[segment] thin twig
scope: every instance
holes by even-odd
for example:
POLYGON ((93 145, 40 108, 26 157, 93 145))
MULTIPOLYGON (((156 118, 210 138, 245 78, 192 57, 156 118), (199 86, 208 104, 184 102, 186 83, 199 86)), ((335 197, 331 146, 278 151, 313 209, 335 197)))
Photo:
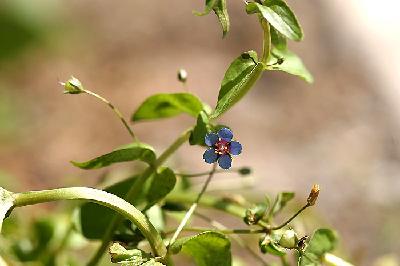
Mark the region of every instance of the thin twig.
MULTIPOLYGON (((216 231, 223 234, 257 234, 265 232, 265 230, 263 229, 220 229, 216 230, 211 228, 197 227, 186 227, 182 229, 182 231, 195 232, 214 231, 216 231)), ((175 230, 169 230, 164 233, 167 235, 174 233, 177 230, 173 229, 175 230)))
POLYGON ((294 219, 302 212, 307 208, 310 207, 309 203, 308 203, 305 205, 300 209, 291 217, 286 221, 280 225, 273 227, 270 228, 270 230, 277 230, 282 228, 288 224, 294 219))
POLYGON ((200 200, 207 188, 216 170, 217 163, 214 163, 213 166, 212 170, 202 188, 195 201, 185 215, 183 219, 174 234, 170 241, 168 246, 171 246, 176 240, 188 221, 195 210, 200 200))
POLYGON ((139 141, 138 140, 138 139, 131 128, 130 127, 120 111, 109 101, 103 97, 91 91, 86 89, 82 89, 85 93, 93 96, 107 104, 119 118, 135 142, 139 141))

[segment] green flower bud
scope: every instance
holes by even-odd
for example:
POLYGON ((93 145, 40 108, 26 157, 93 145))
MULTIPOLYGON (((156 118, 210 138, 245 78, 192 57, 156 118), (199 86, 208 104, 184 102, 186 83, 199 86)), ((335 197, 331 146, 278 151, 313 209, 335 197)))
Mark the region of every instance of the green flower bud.
POLYGON ((67 94, 79 94, 84 92, 83 87, 80 81, 76 78, 72 76, 71 77, 67 82, 60 82, 61 85, 64 86, 64 93, 67 94))
POLYGON ((297 247, 298 239, 296 232, 294 230, 290 229, 291 230, 286 230, 282 235, 279 241, 279 245, 285 248, 291 249, 297 247))
POLYGON ((185 83, 187 80, 188 74, 186 70, 184 69, 180 69, 178 72, 178 80, 183 83, 185 83))

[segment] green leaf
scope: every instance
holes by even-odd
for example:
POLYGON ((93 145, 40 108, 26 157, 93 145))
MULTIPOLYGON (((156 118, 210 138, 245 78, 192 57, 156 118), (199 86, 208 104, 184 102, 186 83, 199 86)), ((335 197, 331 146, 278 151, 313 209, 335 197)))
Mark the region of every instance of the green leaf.
POLYGON ((165 94, 163 93, 154 95, 146 99, 139 107, 132 116, 131 120, 134 121, 148 120, 171 117, 184 113, 188 114, 195 117, 203 110, 203 105, 199 98, 192 94, 188 93, 179 93, 165 94))
POLYGON ((332 230, 328 229, 317 229, 314 233, 310 240, 305 250, 301 255, 298 266, 317 266, 322 265, 321 260, 325 253, 330 252, 335 249, 337 244, 338 238, 336 232, 332 230))
POLYGON ((93 159, 85 162, 80 162, 70 161, 73 165, 82 169, 96 169, 108 166, 115 163, 126 162, 130 161, 139 160, 151 164, 155 161, 156 157, 155 153, 153 148, 145 144, 141 143, 133 143, 123 147, 112 152, 93 159))
POLYGON ((203 111, 202 111, 197 118, 197 122, 196 125, 192 131, 189 140, 190 145, 200 145, 204 146, 205 144, 205 137, 208 132, 208 128, 209 120, 205 112, 203 111))
POLYGON ((221 87, 219 93, 217 105, 211 118, 216 118, 222 114, 230 108, 242 98, 250 89, 262 74, 264 64, 258 62, 257 55, 255 51, 250 51, 245 53, 244 53, 233 61, 226 72, 222 81, 221 87))
POLYGON ((228 238, 224 235, 216 232, 209 231, 198 234, 192 237, 188 237, 179 239, 171 246, 171 250, 173 253, 177 253, 181 251, 186 254, 192 256, 197 266, 231 266, 232 261, 230 247, 230 242, 228 238))
POLYGON ((270 27, 271 41, 272 43, 275 48, 279 50, 286 50, 287 48, 287 41, 286 37, 279 32, 273 27, 272 26, 270 27))
POLYGON ((277 196, 273 205, 271 214, 274 215, 276 214, 284 208, 288 202, 294 198, 295 194, 294 192, 280 192, 277 196))
POLYGON ((225 37, 229 30, 230 26, 229 16, 227 11, 226 0, 217 0, 213 8, 213 10, 218 18, 219 21, 221 25, 223 32, 223 37, 225 37))
MULTIPOLYGON (((169 168, 160 168, 160 170, 149 178, 145 183, 141 192, 141 194, 136 196, 134 201, 130 203, 138 207, 143 207, 144 209, 148 209, 163 198, 174 188, 176 181, 175 173, 169 168)), ((89 239, 101 239, 104 233, 111 221, 115 213, 107 208, 97 204, 91 203, 86 203, 81 206, 80 219, 82 234, 89 239)), ((121 198, 124 198, 135 181, 138 176, 135 176, 124 180, 104 189, 107 192, 114 194, 121 198)))
POLYGON ((292 52, 288 50, 281 50, 274 48, 272 51, 271 55, 267 69, 272 70, 276 70, 283 71, 290 74, 298 76, 304 80, 309 83, 313 83, 313 77, 307 69, 300 58, 292 52))
POLYGON ((282 0, 267 0, 262 4, 252 2, 247 4, 246 9, 247 13, 251 14, 254 13, 259 13, 278 31, 288 38, 292 40, 299 41, 303 38, 303 33, 301 27, 298 22, 296 17, 287 4, 282 0))
POLYGON ((7 214, 13 206, 13 203, 14 199, 11 192, 8 191, 0 187, 0 232, 1 232, 3 220, 5 219, 7 214))
POLYGON ((176 182, 176 177, 173 171, 170 168, 164 167, 150 178, 150 185, 148 189, 145 194, 145 198, 147 202, 147 206, 146 209, 149 208, 162 199, 172 191, 175 186, 176 182))

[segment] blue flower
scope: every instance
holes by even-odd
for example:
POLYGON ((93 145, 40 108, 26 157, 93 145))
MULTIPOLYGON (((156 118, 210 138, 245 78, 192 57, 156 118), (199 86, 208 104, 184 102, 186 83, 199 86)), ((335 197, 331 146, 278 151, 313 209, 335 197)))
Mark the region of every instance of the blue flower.
POLYGON ((238 142, 232 140, 233 134, 231 130, 227 128, 221 128, 216 135, 216 133, 208 133, 205 137, 205 141, 206 145, 211 147, 205 151, 203 155, 205 162, 210 164, 214 163, 218 161, 219 166, 224 169, 228 169, 231 167, 232 159, 232 155, 239 155, 242 151, 242 145, 238 142))

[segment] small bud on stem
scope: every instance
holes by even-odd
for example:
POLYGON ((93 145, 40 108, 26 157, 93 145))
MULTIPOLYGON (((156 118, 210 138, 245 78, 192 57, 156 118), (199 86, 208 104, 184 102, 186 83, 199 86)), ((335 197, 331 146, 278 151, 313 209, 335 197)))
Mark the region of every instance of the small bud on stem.
POLYGON ((84 90, 82 85, 80 81, 76 78, 72 76, 71 77, 67 82, 60 82, 60 86, 61 84, 64 88, 64 93, 67 94, 77 94, 84 93, 84 90))
POLYGON ((178 80, 183 83, 186 83, 188 75, 187 71, 184 69, 179 69, 178 74, 178 80))
POLYGON ((319 185, 317 184, 315 184, 312 188, 310 193, 307 199, 307 202, 309 206, 311 206, 315 205, 316 202, 320 191, 319 185))

